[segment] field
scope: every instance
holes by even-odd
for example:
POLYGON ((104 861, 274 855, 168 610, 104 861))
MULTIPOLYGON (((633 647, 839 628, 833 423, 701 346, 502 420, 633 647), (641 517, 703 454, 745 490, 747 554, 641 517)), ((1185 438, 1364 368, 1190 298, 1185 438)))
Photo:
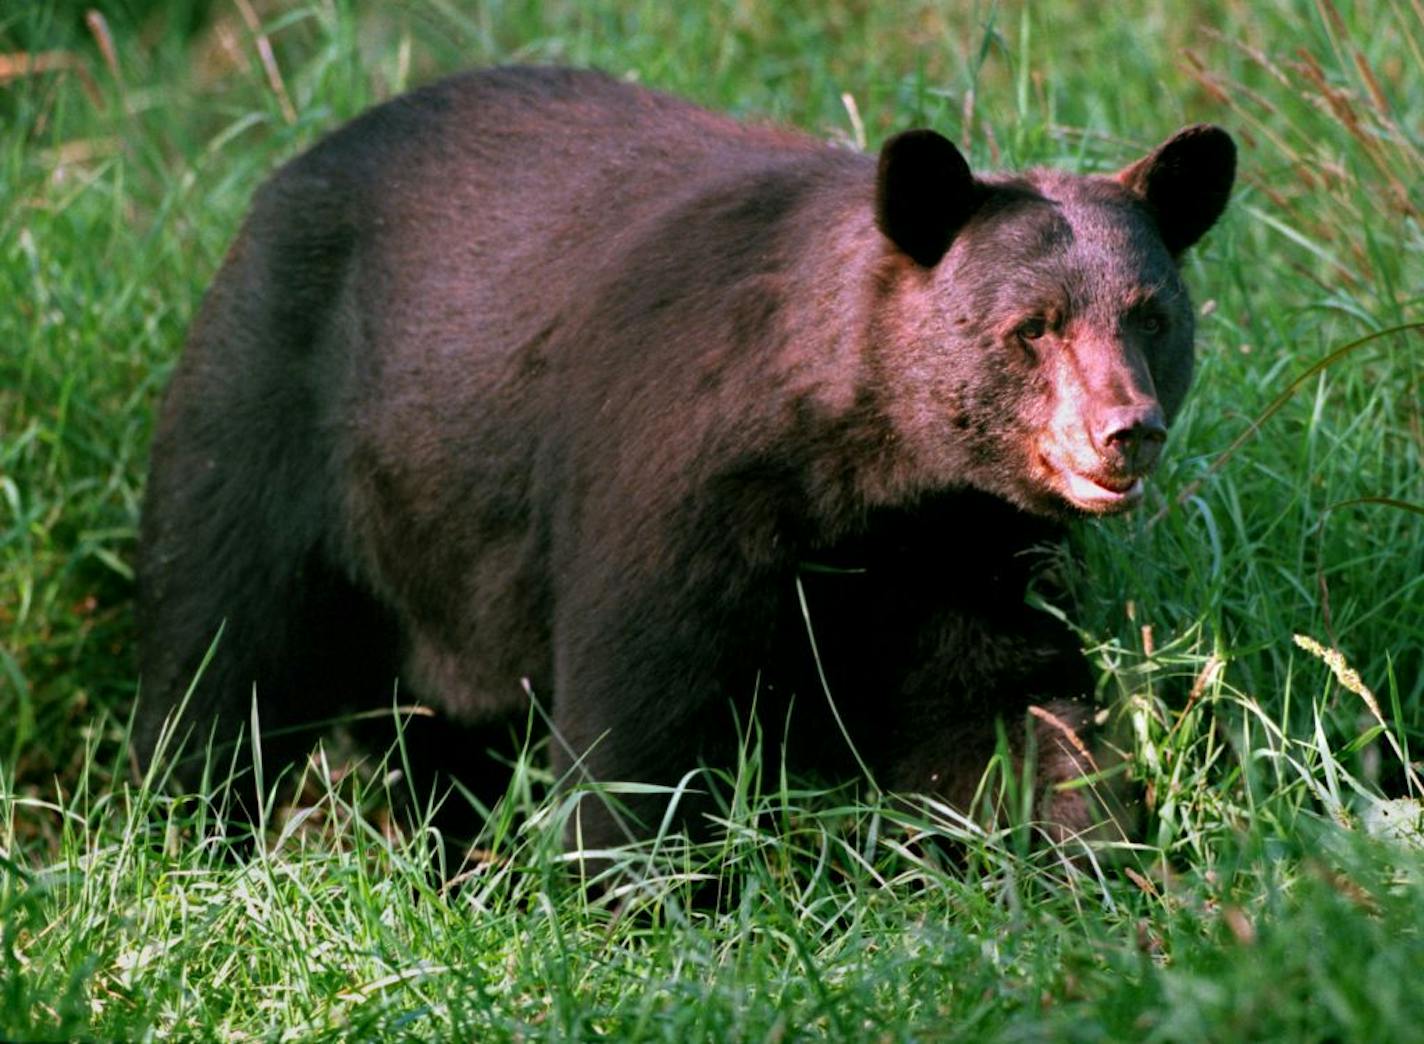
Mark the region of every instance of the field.
POLYGON ((1021 2, 783 5, 720 0, 698 5, 627 0, 151 3, 128 0, 95 19, 76 3, 6 5, 0 17, 0 1038, 836 1039, 1424 1040, 1424 192, 1424 9, 1417 0, 1161 0, 1021 2), (1076 531, 1063 611, 1080 632, 1143 807, 1136 838, 1062 852, 1036 844, 1026 816, 980 825, 931 805, 913 813, 869 793, 821 792, 747 768, 733 779, 726 841, 698 847, 671 837, 629 854, 618 890, 581 889, 559 856, 566 796, 549 793, 537 749, 520 761, 471 861, 458 870, 400 799, 400 762, 315 762, 295 800, 272 801, 260 844, 234 835, 201 803, 136 773, 125 742, 139 681, 131 610, 136 526, 154 410, 197 304, 264 173, 367 105, 458 67, 511 61, 594 65, 747 118, 769 118, 872 150, 894 130, 930 124, 957 141, 978 169, 1043 164, 1110 172, 1188 121, 1220 122, 1242 145, 1240 180, 1229 214, 1184 264, 1199 309, 1197 382, 1143 510, 1076 531), (925 838, 950 837, 959 856, 945 860, 925 838))

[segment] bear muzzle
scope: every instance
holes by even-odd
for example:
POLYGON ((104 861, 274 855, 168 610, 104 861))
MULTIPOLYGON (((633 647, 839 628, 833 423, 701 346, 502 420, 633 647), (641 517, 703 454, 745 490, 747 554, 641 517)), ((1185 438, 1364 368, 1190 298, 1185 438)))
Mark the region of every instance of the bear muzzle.
POLYGON ((1160 407, 1154 399, 1105 410, 1096 417, 1089 430, 1095 448, 1110 472, 1132 478, 1138 478, 1149 473, 1155 466, 1167 434, 1166 422, 1160 407))
POLYGON ((1070 437, 1050 438, 1038 448, 1048 485, 1061 497, 1079 509, 1096 514, 1110 514, 1129 510, 1142 501, 1145 477, 1156 467, 1167 432, 1163 411, 1155 400, 1138 400, 1126 405, 1107 406, 1084 418, 1070 437))
POLYGON ((1063 487, 1060 491, 1069 502, 1086 511, 1102 514, 1114 513, 1131 509, 1142 499, 1144 488, 1143 477, 1137 477, 1123 481, 1104 476, 1098 477, 1073 471, 1064 470, 1060 472, 1063 487))

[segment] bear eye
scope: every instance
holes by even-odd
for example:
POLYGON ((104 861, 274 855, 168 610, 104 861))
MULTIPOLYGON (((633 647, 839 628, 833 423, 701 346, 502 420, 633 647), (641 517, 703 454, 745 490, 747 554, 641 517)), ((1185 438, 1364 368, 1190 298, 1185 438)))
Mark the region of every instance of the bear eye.
POLYGON ((1154 337, 1164 333, 1168 327, 1168 319, 1166 315, 1159 307, 1142 307, 1134 311, 1129 317, 1129 321, 1136 330, 1145 335, 1154 337))
POLYGON ((1048 328, 1048 324, 1046 318, 1042 316, 1035 316, 1020 324, 1016 331, 1016 335, 1025 342, 1030 342, 1038 340, 1044 336, 1048 328))

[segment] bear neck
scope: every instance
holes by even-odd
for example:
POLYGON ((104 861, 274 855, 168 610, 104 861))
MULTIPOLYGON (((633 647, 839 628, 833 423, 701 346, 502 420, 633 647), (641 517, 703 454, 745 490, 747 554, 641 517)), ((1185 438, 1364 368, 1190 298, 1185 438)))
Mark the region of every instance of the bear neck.
POLYGON ((937 528, 947 539, 961 528, 960 519, 975 519, 975 545, 1011 554, 1062 538, 1066 520, 1033 514, 1000 496, 930 469, 899 434, 886 402, 885 342, 897 335, 893 313, 904 294, 922 291, 929 277, 890 244, 875 225, 869 203, 874 186, 868 170, 862 170, 842 184, 828 183, 807 199, 806 213, 820 216, 813 229, 789 214, 790 240, 797 243, 782 274, 788 298, 815 304, 784 314, 773 347, 772 379, 781 386, 778 446, 798 446, 798 457, 789 470, 798 485, 796 511, 805 521, 800 537, 808 555, 855 556, 883 530, 910 555, 916 543, 933 544, 937 528), (906 520, 918 516, 932 520, 927 527, 908 527, 906 520))

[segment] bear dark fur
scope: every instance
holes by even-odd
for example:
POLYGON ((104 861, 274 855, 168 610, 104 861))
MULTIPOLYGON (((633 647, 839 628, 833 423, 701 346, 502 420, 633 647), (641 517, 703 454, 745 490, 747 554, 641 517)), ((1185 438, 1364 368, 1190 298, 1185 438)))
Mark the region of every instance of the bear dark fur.
MULTIPOLYGON (((456 76, 374 108, 283 168, 262 189, 199 314, 161 412, 142 524, 140 752, 147 757, 222 624, 225 633, 195 692, 187 721, 230 741, 248 721, 254 684, 265 730, 364 705, 423 701, 456 727, 526 720, 530 692, 552 709, 554 768, 574 779, 674 782, 699 765, 727 765, 752 707, 794 766, 841 776, 856 769, 824 690, 880 786, 968 802, 994 745, 996 717, 1015 723, 1036 703, 1043 786, 1078 774, 1086 763, 1065 730, 1085 727, 1093 681, 1068 630, 1024 603, 1034 548, 1054 540, 1068 518, 1132 507, 1190 381, 1194 316, 1175 261, 1222 213, 1234 174, 1234 145, 1219 128, 1192 126, 1116 177, 1080 177, 1047 170, 975 179, 954 145, 929 130, 892 137, 877 159, 778 129, 746 125, 597 73, 511 67, 456 76), (821 660, 811 657, 803 595, 821 660)), ((629 825, 586 803, 581 838, 602 846, 657 825, 659 799, 631 798, 629 825)), ((1085 825, 1082 800, 1049 791, 1040 812, 1061 831, 1085 825)), ((446 752, 455 771, 477 771, 484 753, 473 739, 446 752)), ((294 756, 271 737, 267 760, 294 756)))

